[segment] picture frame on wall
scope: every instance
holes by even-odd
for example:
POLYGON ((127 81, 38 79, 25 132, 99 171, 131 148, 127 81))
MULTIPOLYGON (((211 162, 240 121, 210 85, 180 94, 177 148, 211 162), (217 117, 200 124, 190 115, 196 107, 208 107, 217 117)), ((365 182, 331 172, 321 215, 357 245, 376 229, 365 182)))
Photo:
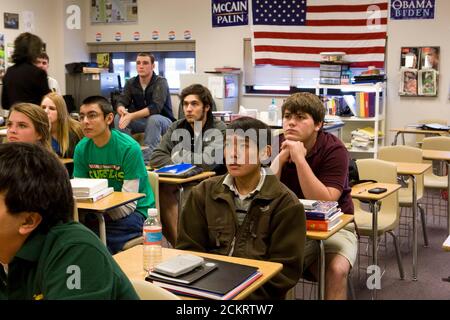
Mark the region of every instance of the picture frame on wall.
POLYGON ((418 72, 417 69, 409 68, 403 68, 401 71, 401 82, 399 95, 412 96, 417 96, 418 92, 418 88, 417 77, 418 72))
POLYGON ((436 46, 429 46, 427 47, 401 47, 400 74, 399 94, 402 96, 438 96, 440 52, 440 47, 436 46), (415 74, 415 79, 412 78, 415 74))
POLYGON ((433 69, 436 71, 440 70, 439 69, 440 49, 439 47, 422 47, 420 52, 421 64, 420 62, 421 69, 433 69))
POLYGON ((13 13, 4 12, 4 28, 7 29, 19 29, 19 14, 13 13))
POLYGON ((423 69, 419 71, 418 76, 419 81, 418 92, 419 95, 430 96, 435 96, 437 92, 436 70, 432 69, 423 69))

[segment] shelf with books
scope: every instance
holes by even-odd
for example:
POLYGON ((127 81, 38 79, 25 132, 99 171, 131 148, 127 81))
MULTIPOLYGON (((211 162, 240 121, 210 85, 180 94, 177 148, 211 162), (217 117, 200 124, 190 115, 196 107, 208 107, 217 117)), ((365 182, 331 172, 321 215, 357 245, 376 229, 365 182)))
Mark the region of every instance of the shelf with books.
MULTIPOLYGON (((344 116, 340 116, 341 121, 345 123, 342 132, 342 140, 350 153, 358 153, 353 157, 367 157, 367 154, 371 154, 375 159, 377 156, 379 145, 384 145, 386 104, 386 84, 380 82, 372 84, 327 85, 319 84, 316 87, 316 95, 323 97, 325 103, 333 97, 339 97, 343 100, 348 113, 354 115, 349 117, 344 116), (356 147, 350 143, 354 141, 353 132, 360 129, 363 130, 370 128, 374 131, 370 138, 370 143, 362 148, 356 147), (332 90, 336 93, 336 89, 341 91, 338 94, 328 95, 328 90, 332 90)), ((325 104, 326 108, 329 105, 325 104)), ((339 108, 332 108, 334 110, 339 108)))

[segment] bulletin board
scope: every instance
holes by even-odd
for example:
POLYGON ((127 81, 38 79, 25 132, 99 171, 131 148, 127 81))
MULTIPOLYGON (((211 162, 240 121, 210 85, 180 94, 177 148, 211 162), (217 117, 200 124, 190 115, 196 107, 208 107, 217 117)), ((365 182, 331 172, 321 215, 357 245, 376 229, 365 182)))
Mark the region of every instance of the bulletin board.
POLYGON ((399 94, 402 96, 437 96, 438 94, 439 65, 440 55, 440 47, 401 47, 401 60, 400 79, 399 94))
POLYGON ((91 24, 102 23, 130 23, 138 21, 138 5, 137 0, 91 0, 91 24))

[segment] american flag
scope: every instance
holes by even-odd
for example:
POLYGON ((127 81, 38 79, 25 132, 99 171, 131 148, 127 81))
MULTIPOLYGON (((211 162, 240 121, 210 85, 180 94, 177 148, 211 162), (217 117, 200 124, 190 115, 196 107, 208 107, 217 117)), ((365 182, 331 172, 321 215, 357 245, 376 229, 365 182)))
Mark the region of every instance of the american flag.
POLYGON ((352 67, 361 67, 374 66, 383 69, 387 30, 387 0, 253 0, 252 5, 253 22, 252 27, 253 58, 256 65, 268 64, 280 66, 303 67, 319 67, 320 52, 346 52, 344 60, 350 62, 352 67))

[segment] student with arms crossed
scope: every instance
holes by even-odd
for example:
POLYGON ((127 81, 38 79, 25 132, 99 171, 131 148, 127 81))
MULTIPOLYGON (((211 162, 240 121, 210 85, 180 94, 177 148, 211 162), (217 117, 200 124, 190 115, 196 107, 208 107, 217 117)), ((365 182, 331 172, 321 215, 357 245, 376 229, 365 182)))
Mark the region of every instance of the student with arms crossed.
POLYGON ((123 94, 118 98, 117 105, 117 114, 115 118, 115 128, 129 134, 145 132, 144 143, 147 148, 143 149, 144 161, 147 163, 153 151, 158 145, 161 138, 174 120, 170 95, 168 84, 166 79, 157 75, 154 71, 155 65, 155 59, 153 55, 146 53, 139 53, 136 60, 137 76, 128 80, 125 86, 123 94))
MULTIPOLYGON (((85 137, 76 146, 74 157, 74 178, 108 178, 108 186, 113 187, 115 191, 145 193, 146 197, 110 210, 105 215, 106 234, 108 247, 113 255, 121 250, 126 242, 142 235, 143 224, 147 216, 147 209, 155 207, 154 196, 148 180, 148 175, 143 160, 139 144, 131 137, 109 127, 114 118, 112 106, 103 96, 93 96, 85 99, 80 109, 80 119, 85 137)), ((93 227, 98 225, 96 218, 88 215, 85 217, 91 220, 93 227)))
POLYGON ((124 299, 139 299, 128 279, 95 234, 79 223, 71 222, 74 205, 72 191, 68 175, 64 167, 53 153, 35 144, 17 142, 0 144, 0 299, 12 300, 99 299, 111 300, 124 299))
MULTIPOLYGON (((350 193, 351 189, 348 183, 348 153, 344 145, 337 137, 322 130, 325 113, 325 108, 318 97, 310 93, 297 93, 287 98, 282 107, 284 136, 286 140, 281 145, 281 151, 272 163, 271 168, 284 184, 294 191, 298 198, 331 201, 338 201, 340 209, 347 214, 353 214, 354 209, 350 193)), ((326 299, 347 299, 347 280, 348 274, 356 259, 358 243, 355 231, 355 225, 351 223, 324 242, 326 255, 326 299)), ((304 270, 308 269, 317 278, 317 258, 319 249, 316 241, 308 240, 305 247, 305 257, 304 270)))
POLYGON ((180 231, 176 247, 180 249, 218 254, 283 263, 283 270, 251 295, 249 299, 284 299, 288 290, 295 286, 302 272, 303 255, 306 232, 304 210, 297 197, 272 174, 270 170, 262 167, 261 161, 270 157, 271 149, 269 142, 271 138, 269 127, 257 119, 245 117, 236 120, 228 126, 226 137, 225 154, 228 174, 208 179, 194 187, 180 218, 180 231))
MULTIPOLYGON (((176 163, 189 163, 201 167, 206 171, 215 171, 222 174, 226 170, 223 164, 223 136, 225 132, 226 126, 222 121, 214 119, 212 112, 212 106, 214 102, 210 91, 205 87, 199 84, 194 84, 182 90, 180 96, 181 104, 186 118, 174 122, 163 137, 160 144, 154 151, 150 159, 150 164, 157 168, 176 163), (215 161, 217 156, 219 161, 215 161)), ((160 184, 160 193, 161 215, 164 234, 168 241, 173 245, 175 245, 177 235, 178 215, 178 186, 171 184, 160 184)), ((184 187, 187 200, 191 188, 188 185, 184 187)))

